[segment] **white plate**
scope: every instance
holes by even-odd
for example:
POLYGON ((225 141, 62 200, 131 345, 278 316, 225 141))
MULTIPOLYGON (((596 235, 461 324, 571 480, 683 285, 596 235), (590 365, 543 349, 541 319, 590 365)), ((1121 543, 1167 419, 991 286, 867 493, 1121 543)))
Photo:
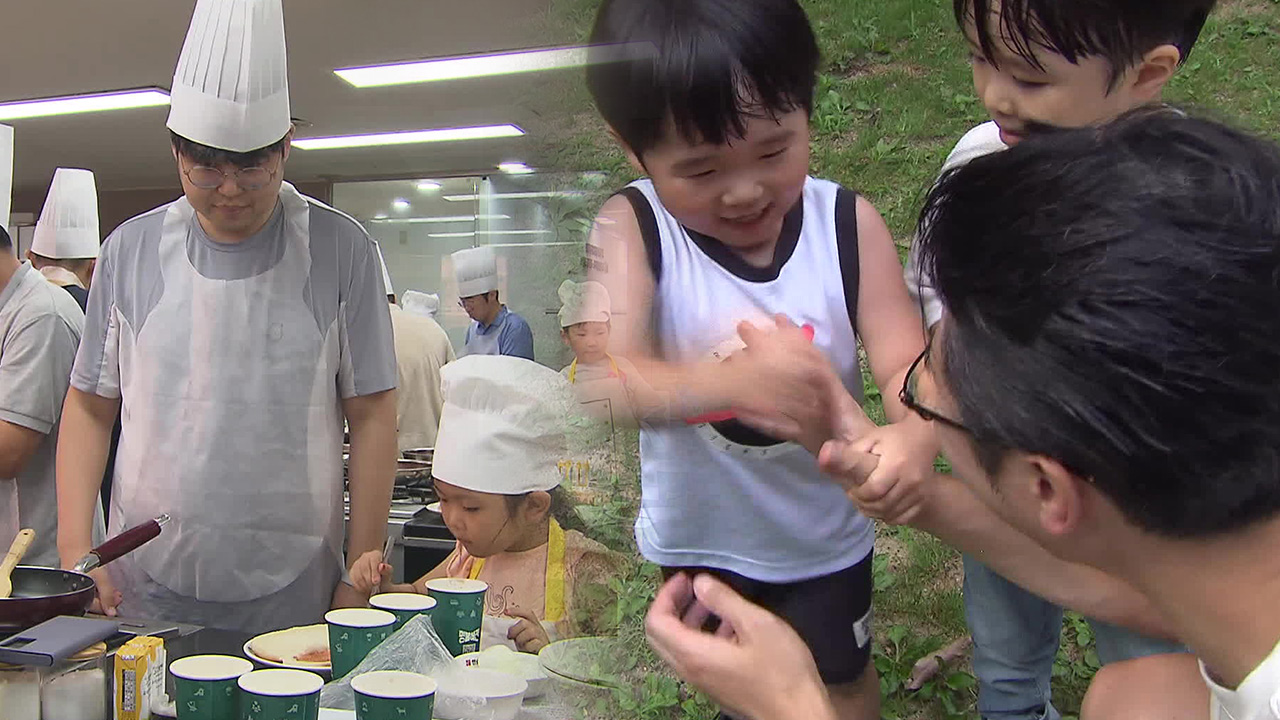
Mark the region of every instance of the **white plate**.
POLYGON ((315 636, 306 645, 310 646, 323 635, 325 645, 328 645, 327 625, 311 625, 296 627, 257 636, 247 641, 243 647, 243 651, 247 658, 266 666, 278 668, 297 669, 320 673, 329 673, 331 669, 331 664, 307 663, 290 660, 280 661, 270 660, 259 655, 253 651, 251 646, 260 640, 269 636, 292 634, 315 636))
POLYGON ((441 514, 440 502, 437 501, 427 505, 426 507, 428 511, 439 514, 441 514))

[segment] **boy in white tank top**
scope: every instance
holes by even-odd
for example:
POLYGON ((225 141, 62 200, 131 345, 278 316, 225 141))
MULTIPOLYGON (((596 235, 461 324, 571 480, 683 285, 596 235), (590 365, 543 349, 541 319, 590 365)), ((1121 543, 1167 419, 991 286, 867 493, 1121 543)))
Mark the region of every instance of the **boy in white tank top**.
POLYGON ((888 517, 907 518, 915 512, 919 483, 929 476, 938 447, 928 424, 908 414, 892 393, 885 393, 886 411, 895 424, 878 429, 849 396, 862 392, 857 347, 862 342, 877 386, 896 389, 925 342, 920 315, 910 300, 890 233, 872 205, 852 192, 809 176, 809 122, 819 54, 809 21, 795 0, 606 0, 598 13, 592 46, 649 48, 655 52, 589 65, 588 83, 601 113, 638 171, 647 176, 604 204, 591 240, 597 279, 607 285, 614 301, 614 343, 652 387, 672 399, 663 417, 650 417, 641 429, 642 507, 636 526, 640 551, 670 576, 684 570, 712 572, 795 627, 811 649, 831 697, 843 718, 879 718, 879 685, 870 658, 871 555, 874 530, 807 452, 821 443, 786 444, 773 437, 846 437, 878 457, 879 467, 862 489, 888 517))

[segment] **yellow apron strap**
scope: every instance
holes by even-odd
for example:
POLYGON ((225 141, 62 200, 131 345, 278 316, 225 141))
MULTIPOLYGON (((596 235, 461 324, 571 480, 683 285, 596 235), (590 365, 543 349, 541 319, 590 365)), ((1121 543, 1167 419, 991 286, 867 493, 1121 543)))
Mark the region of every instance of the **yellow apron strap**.
POLYGON ((568 372, 567 378, 571 385, 576 383, 576 374, 578 363, 576 356, 570 366, 568 372))
MULTIPOLYGON (((551 518, 549 522, 549 532, 544 594, 544 621, 553 623, 562 620, 565 613, 565 540, 564 531, 555 519, 551 518)), ((478 579, 485 562, 484 558, 475 558, 469 575, 469 579, 478 579)))

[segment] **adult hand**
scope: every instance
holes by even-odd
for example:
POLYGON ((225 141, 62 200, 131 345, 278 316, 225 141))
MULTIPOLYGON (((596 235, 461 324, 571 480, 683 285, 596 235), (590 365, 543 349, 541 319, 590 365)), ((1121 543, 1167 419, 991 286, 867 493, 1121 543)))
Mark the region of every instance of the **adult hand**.
POLYGON ((89 573, 96 583, 96 595, 89 609, 91 612, 111 617, 118 616, 118 606, 123 602, 123 594, 115 588, 105 568, 98 568, 89 573))
POLYGON ((705 692, 732 715, 751 720, 834 720, 835 713, 809 650, 793 629, 782 619, 744 599, 725 584, 705 574, 692 579, 682 572, 661 587, 646 618, 646 634, 653 649, 684 679, 705 692), (721 625, 714 635, 700 630, 709 613, 720 617, 721 625))
POLYGON ((518 649, 522 652, 535 654, 551 642, 545 628, 533 612, 514 605, 509 605, 505 614, 509 616, 520 620, 508 630, 507 637, 516 643, 518 649))
POLYGON ((456 541, 455 550, 446 567, 446 576, 452 578, 469 578, 474 565, 474 557, 469 554, 464 546, 460 541, 456 541))

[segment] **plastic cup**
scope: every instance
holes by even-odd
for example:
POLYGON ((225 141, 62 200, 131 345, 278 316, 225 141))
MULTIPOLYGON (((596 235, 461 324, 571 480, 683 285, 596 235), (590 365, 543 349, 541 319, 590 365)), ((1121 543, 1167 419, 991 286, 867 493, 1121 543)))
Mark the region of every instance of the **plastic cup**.
POLYGON ((397 620, 394 630, 398 630, 411 619, 420 614, 431 616, 434 609, 437 605, 437 600, 431 596, 415 593, 385 593, 372 596, 369 603, 373 608, 387 611, 396 616, 397 620))
POLYGON ((168 667, 175 680, 176 694, 176 708, 178 720, 240 720, 238 679, 253 670, 253 663, 243 658, 220 655, 198 655, 177 659, 168 667))
POLYGON ((347 675, 378 645, 392 633, 397 620, 396 616, 384 610, 356 608, 330 610, 324 617, 328 626, 332 674, 333 679, 337 680, 347 675))
POLYGON ((434 710, 434 702, 437 683, 427 676, 415 673, 395 671, 377 671, 359 675, 352 679, 351 684, 355 699, 356 720, 431 720, 434 710))
POLYGON ((484 602, 488 584, 478 580, 455 578, 440 578, 427 581, 428 594, 437 600, 438 604, 432 615, 433 626, 447 649, 455 656, 479 650, 481 630, 484 614, 484 602))
POLYGON ((318 674, 305 671, 289 669, 255 670, 242 676, 237 680, 241 693, 241 720, 318 720, 321 688, 325 682, 318 674))

